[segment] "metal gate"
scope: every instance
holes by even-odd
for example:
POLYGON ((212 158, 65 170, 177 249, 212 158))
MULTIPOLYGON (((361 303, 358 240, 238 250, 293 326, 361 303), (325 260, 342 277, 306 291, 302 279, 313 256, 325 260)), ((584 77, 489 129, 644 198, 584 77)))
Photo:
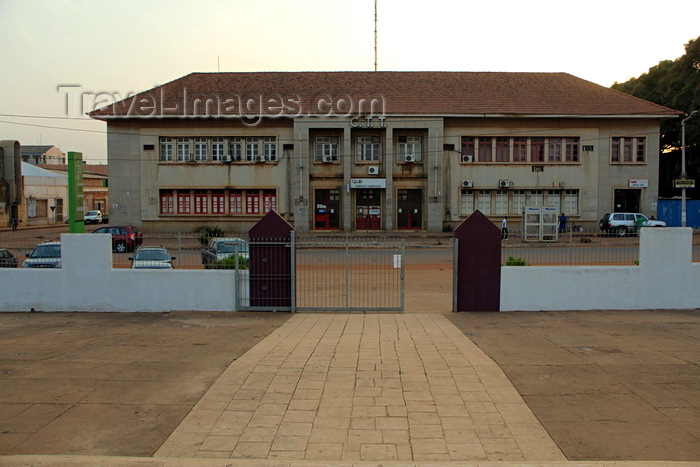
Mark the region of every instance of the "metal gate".
POLYGON ((237 310, 256 311, 403 311, 405 306, 404 293, 404 267, 405 246, 403 240, 381 238, 373 239, 346 237, 319 237, 296 239, 293 233, 289 242, 266 241, 250 244, 251 270, 235 270, 237 287, 237 310), (255 271, 253 256, 257 254, 265 255, 259 262, 266 266, 255 271), (279 255, 286 250, 287 255, 279 255))

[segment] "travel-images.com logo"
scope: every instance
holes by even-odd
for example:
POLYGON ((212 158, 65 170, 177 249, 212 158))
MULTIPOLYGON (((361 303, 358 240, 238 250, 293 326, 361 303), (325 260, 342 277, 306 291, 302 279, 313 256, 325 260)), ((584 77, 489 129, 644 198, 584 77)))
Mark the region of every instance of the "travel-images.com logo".
POLYGON ((58 92, 65 95, 65 115, 71 118, 82 118, 95 111, 103 110, 99 116, 107 119, 118 118, 240 118, 245 124, 254 125, 267 118, 322 117, 335 117, 350 118, 353 126, 372 126, 372 117, 376 117, 379 122, 377 127, 383 127, 386 113, 386 101, 382 95, 352 95, 348 93, 337 95, 326 93, 304 98, 299 94, 235 94, 226 96, 191 93, 185 88, 179 90, 175 93, 167 92, 162 88, 139 94, 128 93, 125 97, 117 93, 87 91, 80 85, 59 85, 58 92))

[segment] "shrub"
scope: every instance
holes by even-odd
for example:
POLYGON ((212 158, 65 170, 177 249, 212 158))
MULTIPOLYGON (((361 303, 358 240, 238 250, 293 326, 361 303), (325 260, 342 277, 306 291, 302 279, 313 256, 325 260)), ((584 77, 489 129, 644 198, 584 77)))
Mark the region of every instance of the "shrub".
MULTIPOLYGON (((231 255, 231 256, 215 262, 210 265, 211 269, 236 269, 236 255, 231 255)), ((249 259, 242 256, 238 254, 238 269, 249 269, 249 259)))
POLYGON ((510 256, 506 261, 506 266, 525 266, 527 265, 526 261, 522 258, 516 258, 512 256, 510 256))

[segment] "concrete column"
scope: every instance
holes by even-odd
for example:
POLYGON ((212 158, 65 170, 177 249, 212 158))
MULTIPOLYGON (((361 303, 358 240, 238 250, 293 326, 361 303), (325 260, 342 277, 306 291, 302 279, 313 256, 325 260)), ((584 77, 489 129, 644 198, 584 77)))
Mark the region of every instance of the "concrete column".
POLYGON ((351 128, 348 123, 343 129, 343 139, 339 142, 340 146, 340 151, 341 163, 343 167, 343 187, 341 195, 342 217, 342 227, 345 232, 350 232, 352 229, 352 224, 354 216, 353 208, 354 202, 355 190, 349 189, 352 176, 352 169, 354 160, 354 156, 352 152, 351 128))
POLYGON ((395 195, 393 185, 393 170, 396 164, 396 150, 393 139, 393 127, 387 126, 385 134, 385 154, 383 158, 384 172, 386 179, 385 204, 383 213, 385 225, 385 231, 390 231, 394 230, 395 195))
POLYGON ((437 233, 442 231, 444 207, 444 202, 445 198, 444 193, 445 186, 443 180, 443 142, 442 119, 431 123, 428 132, 428 140, 426 144, 425 153, 427 157, 425 159, 425 170, 427 177, 427 191, 426 196, 427 204, 427 228, 429 232, 437 233))

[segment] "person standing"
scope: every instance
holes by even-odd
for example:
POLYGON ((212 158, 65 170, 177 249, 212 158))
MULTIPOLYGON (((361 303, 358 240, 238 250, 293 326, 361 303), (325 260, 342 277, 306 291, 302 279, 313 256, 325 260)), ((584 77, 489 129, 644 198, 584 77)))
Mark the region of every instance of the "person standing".
POLYGON ((560 217, 559 218, 559 231, 562 233, 566 231, 566 229, 567 217, 566 217, 564 212, 562 212, 560 217))
POLYGON ((502 240, 508 240, 508 237, 507 220, 505 216, 502 220, 502 224, 501 228, 502 232, 502 240))
POLYGON ((12 217, 11 220, 11 226, 13 231, 15 231, 17 230, 18 222, 16 217, 12 217))

